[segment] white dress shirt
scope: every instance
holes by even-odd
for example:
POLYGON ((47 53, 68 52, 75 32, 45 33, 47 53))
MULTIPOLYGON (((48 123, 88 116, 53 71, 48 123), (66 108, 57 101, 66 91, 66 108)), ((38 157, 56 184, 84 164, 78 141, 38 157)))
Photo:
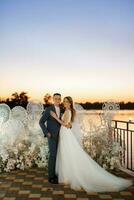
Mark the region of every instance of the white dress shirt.
POLYGON ((58 117, 59 119, 60 117, 60 107, 55 105, 54 104, 56 112, 56 113, 58 117))

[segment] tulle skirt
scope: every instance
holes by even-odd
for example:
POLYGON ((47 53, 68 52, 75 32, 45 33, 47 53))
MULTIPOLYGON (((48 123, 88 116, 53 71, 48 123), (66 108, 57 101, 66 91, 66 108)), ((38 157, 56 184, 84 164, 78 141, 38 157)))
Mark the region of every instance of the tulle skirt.
POLYGON ((62 183, 68 184, 70 185, 72 189, 79 189, 83 188, 85 191, 90 192, 105 192, 116 191, 120 191, 132 185, 133 184, 131 180, 126 180, 124 179, 111 174, 99 165, 85 152, 72 132, 72 130, 62 126, 61 127, 59 138, 59 142, 57 154, 56 165, 56 173, 58 176, 59 182, 62 183))

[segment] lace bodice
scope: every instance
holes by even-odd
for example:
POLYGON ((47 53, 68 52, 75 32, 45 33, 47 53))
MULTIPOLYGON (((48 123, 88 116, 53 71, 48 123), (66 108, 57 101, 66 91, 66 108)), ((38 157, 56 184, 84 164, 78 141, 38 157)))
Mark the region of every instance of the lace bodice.
POLYGON ((71 121, 71 111, 70 110, 66 110, 62 116, 62 120, 66 123, 70 123, 71 121))

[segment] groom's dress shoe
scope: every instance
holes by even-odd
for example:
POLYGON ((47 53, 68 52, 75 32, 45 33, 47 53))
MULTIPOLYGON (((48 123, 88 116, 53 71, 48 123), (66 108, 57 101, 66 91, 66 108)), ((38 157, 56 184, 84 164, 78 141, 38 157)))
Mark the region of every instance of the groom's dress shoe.
POLYGON ((53 178, 57 181, 58 181, 58 177, 56 176, 53 178))
POLYGON ((49 179, 49 182, 52 184, 58 184, 58 180, 56 179, 49 179))

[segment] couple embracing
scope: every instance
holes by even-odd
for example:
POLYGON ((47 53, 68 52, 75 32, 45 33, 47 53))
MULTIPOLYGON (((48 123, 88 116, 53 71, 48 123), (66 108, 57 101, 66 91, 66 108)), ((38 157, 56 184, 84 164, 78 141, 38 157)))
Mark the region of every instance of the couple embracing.
MULTIPOLYGON (((120 191, 132 185, 132 180, 126 180, 120 177, 116 177, 116 176, 108 172, 103 168, 96 163, 84 150, 82 146, 76 137, 73 131, 73 127, 75 116, 76 118, 77 113, 74 108, 73 100, 69 95, 63 99, 63 108, 61 105, 61 94, 55 93, 53 96, 53 104, 45 109, 39 122, 40 125, 44 134, 44 136, 48 138, 49 151, 48 172, 48 179, 50 183, 55 184, 62 183, 69 184, 72 189, 79 189, 83 188, 86 192, 101 192, 120 191)), ((77 131, 80 132, 79 127, 78 125, 77 131)))

